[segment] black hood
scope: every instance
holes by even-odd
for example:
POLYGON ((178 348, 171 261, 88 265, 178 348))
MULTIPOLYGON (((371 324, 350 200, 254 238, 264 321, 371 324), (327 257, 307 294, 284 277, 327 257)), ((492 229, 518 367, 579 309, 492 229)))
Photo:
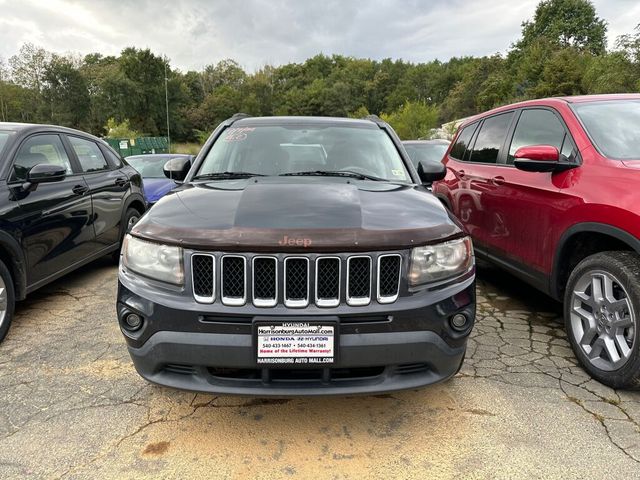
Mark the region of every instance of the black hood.
POLYGON ((230 180, 184 186, 164 198, 153 207, 133 229, 133 234, 146 239, 195 248, 244 251, 277 251, 288 250, 341 251, 397 249, 435 242, 460 235, 462 231, 436 198, 423 187, 377 182, 321 177, 269 178, 230 180))

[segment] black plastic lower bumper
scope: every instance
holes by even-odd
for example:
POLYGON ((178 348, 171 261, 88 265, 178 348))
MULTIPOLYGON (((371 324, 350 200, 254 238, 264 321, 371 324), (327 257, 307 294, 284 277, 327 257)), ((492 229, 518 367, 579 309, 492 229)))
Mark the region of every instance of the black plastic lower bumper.
POLYGON ((170 293, 158 294, 141 281, 131 278, 121 272, 117 308, 120 325, 127 341, 130 355, 139 374, 147 380, 162 385, 199 392, 271 396, 370 394, 419 387, 448 379, 458 371, 465 355, 467 338, 472 328, 475 315, 475 282, 472 276, 443 290, 419 292, 386 305, 372 304, 366 307, 342 306, 330 309, 309 308, 295 311, 283 308, 261 309, 247 305, 243 307, 226 307, 218 304, 205 306, 197 304, 187 297, 170 293), (278 366, 264 368, 256 363, 256 347, 253 327, 255 322, 268 320, 293 322, 311 320, 338 323, 339 330, 335 363, 327 367, 323 365, 285 368, 278 366), (141 330, 132 333, 124 327, 124 316, 134 312, 144 318, 141 330), (464 331, 453 330, 449 320, 460 312, 469 319, 464 331))
POLYGON ((154 383, 187 390, 216 393, 283 396, 296 395, 319 395, 373 393, 418 387, 444 380, 455 374, 462 363, 466 347, 451 348, 433 332, 396 332, 358 335, 341 335, 340 340, 340 363, 329 368, 305 369, 259 368, 251 362, 254 357, 252 337, 227 334, 204 334, 165 331, 156 333, 140 348, 128 348, 139 375, 154 383))

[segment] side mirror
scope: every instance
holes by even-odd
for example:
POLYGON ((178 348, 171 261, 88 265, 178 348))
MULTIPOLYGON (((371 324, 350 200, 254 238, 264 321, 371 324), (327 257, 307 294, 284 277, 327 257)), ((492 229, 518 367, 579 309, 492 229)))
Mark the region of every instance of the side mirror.
POLYGON ((446 169, 445 165, 439 162, 430 162, 422 160, 418 163, 417 170, 419 177, 423 184, 429 185, 436 181, 444 179, 446 175, 446 169))
POLYGON ((190 169, 191 165, 191 160, 188 158, 179 157, 177 158, 173 158, 166 162, 163 168, 163 172, 167 178, 180 182, 182 182, 186 177, 190 169))
POLYGON ((560 154, 556 147, 549 145, 537 145, 533 146, 527 146, 519 148, 515 153, 514 158, 514 166, 521 170, 529 172, 552 172, 561 171, 576 167, 577 164, 566 161, 560 154))
POLYGON ((33 184, 54 182, 63 180, 66 176, 66 168, 60 165, 48 164, 37 164, 31 167, 27 173, 26 180, 27 188, 33 184))

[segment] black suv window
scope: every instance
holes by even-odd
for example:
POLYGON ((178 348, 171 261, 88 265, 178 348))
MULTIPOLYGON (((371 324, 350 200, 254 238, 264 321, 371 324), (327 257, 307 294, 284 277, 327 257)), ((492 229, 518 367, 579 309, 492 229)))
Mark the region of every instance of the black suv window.
POLYGON ((29 138, 22 144, 16 156, 13 166, 13 170, 10 177, 10 181, 21 180, 25 180, 28 171, 34 166, 38 164, 50 164, 63 166, 66 170, 67 174, 71 174, 72 170, 70 162, 61 140, 59 136, 54 134, 48 135, 36 135, 29 138))
POLYGON ((109 162, 116 168, 121 168, 123 165, 123 163, 119 156, 114 153, 111 149, 107 147, 103 147, 102 149, 103 151, 106 155, 109 162))
POLYGON ((459 160, 463 160, 464 155, 466 150, 469 146, 470 141, 475 130, 477 126, 477 123, 475 123, 465 127, 461 132, 452 148, 449 155, 453 158, 459 160))
POLYGON ((88 172, 100 171, 109 169, 109 166, 100 149, 97 144, 91 141, 75 137, 68 137, 71 144, 77 156, 83 171, 88 172))
POLYGON ((484 120, 476 139, 470 159, 471 162, 486 163, 496 163, 500 149, 505 139, 513 114, 513 112, 508 112, 490 117, 484 120))
POLYGON ((571 140, 566 134, 565 128, 555 114, 549 110, 541 109, 531 109, 523 111, 518 121, 511 144, 508 156, 507 163, 512 164, 514 159, 515 152, 520 148, 524 146, 543 145, 548 145, 555 146, 559 152, 566 153, 566 157, 570 157, 573 149, 571 140), (563 149, 563 143, 567 144, 563 149), (567 142, 564 141, 566 136, 567 142))

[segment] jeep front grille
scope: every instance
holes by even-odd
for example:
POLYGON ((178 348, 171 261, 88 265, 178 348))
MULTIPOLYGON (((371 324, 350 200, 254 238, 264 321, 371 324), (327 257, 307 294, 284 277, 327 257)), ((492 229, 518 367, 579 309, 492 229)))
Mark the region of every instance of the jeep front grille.
POLYGON ((395 302, 399 296, 402 265, 402 255, 395 253, 344 255, 296 255, 278 254, 268 255, 236 254, 213 254, 196 252, 191 255, 192 285, 194 298, 199 303, 213 303, 218 296, 224 305, 233 306, 244 305, 248 299, 257 307, 274 307, 279 304, 289 308, 303 308, 314 302, 317 307, 336 307, 343 303, 352 306, 361 306, 369 304, 373 300, 383 304, 395 302))

